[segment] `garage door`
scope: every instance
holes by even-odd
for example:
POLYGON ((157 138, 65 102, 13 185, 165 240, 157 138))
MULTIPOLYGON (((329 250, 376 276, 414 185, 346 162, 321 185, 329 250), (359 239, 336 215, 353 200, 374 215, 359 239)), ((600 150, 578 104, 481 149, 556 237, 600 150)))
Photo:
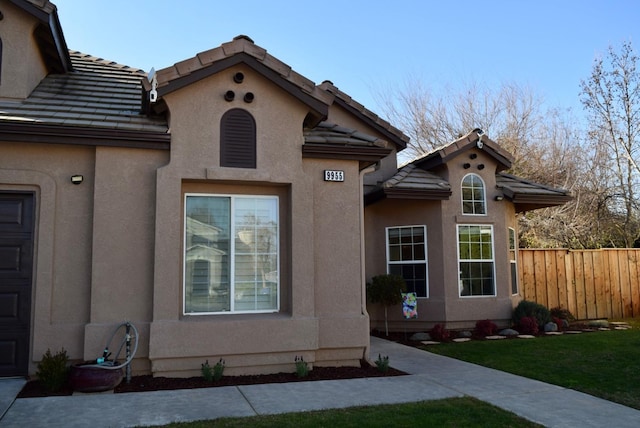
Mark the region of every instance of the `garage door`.
POLYGON ((0 376, 20 376, 27 375, 28 369, 31 307, 33 255, 34 213, 34 195, 30 193, 11 193, 1 192, 0 197, 0 376))

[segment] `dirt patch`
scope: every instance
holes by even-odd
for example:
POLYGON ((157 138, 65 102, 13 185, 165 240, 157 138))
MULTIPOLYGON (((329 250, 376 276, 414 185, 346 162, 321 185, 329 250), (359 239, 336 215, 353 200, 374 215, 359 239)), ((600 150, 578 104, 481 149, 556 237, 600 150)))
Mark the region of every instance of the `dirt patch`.
MULTIPOLYGON (((122 382, 114 391, 115 393, 156 391, 161 390, 187 389, 260 384, 326 380, 332 380, 406 375, 405 372, 391 368, 385 373, 365 362, 361 362, 361 367, 314 367, 305 378, 298 378, 295 373, 281 373, 264 375, 242 376, 224 376, 218 381, 207 381, 201 377, 181 378, 154 377, 150 375, 142 376, 133 376, 130 383, 122 382)), ((38 380, 30 380, 21 391, 18 398, 72 395, 73 391, 68 384, 63 389, 55 393, 48 392, 38 380)))

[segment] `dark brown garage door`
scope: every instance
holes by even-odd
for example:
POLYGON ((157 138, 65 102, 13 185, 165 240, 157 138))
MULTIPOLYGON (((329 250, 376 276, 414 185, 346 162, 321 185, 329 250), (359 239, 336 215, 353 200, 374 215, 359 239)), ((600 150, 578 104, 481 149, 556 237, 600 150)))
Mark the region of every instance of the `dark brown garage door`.
POLYGON ((31 307, 33 254, 34 206, 34 195, 30 193, 11 193, 1 192, 0 197, 0 376, 16 376, 27 375, 28 369, 31 307))

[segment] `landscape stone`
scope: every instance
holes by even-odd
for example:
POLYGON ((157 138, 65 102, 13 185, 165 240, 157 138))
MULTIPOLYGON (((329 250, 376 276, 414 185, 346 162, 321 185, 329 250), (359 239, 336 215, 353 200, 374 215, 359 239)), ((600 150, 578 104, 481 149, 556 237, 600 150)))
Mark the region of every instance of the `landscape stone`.
POLYGON ((430 337, 429 333, 421 332, 417 332, 411 336, 409 340, 412 341, 421 341, 419 342, 426 341, 430 341, 431 339, 431 335, 430 337))
POLYGON ((462 338, 457 338, 453 339, 453 343, 454 342, 458 343, 467 342, 471 340, 471 338, 465 337, 460 337, 462 338))
POLYGON ((464 330, 466 331, 460 331, 458 334, 459 337, 464 338, 471 338, 472 336, 472 332, 470 331, 464 330))
POLYGON ((505 339, 506 337, 507 336, 499 335, 493 335, 491 336, 486 336, 486 339, 489 340, 496 340, 505 339))
POLYGON ((440 342, 432 341, 428 340, 430 341, 422 341, 421 343, 425 345, 435 345, 440 344, 440 342))
POLYGON ((549 322, 544 325, 544 331, 547 332, 556 332, 558 329, 558 327, 556 323, 552 322, 549 322))
POLYGON ((520 334, 522 335, 518 335, 517 337, 523 339, 531 339, 535 338, 535 336, 526 334, 520 334))
POLYGON ((588 322, 588 326, 591 327, 609 327, 609 322, 606 320, 592 320, 588 322))
POLYGON ((519 332, 513 329, 502 329, 498 334, 502 336, 515 336, 519 335, 519 332))

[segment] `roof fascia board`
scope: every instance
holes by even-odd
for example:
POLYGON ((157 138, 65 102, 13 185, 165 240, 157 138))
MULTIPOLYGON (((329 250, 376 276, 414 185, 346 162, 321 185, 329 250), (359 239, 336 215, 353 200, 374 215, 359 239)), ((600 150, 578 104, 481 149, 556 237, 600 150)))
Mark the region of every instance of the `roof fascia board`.
POLYGON ((352 147, 336 146, 321 144, 306 143, 302 147, 303 158, 312 158, 335 159, 349 160, 368 161, 372 161, 376 162, 388 156, 393 151, 391 149, 376 147, 352 147))
POLYGON ((213 75, 221 71, 242 63, 248 66, 290 94, 313 110, 320 120, 325 120, 328 115, 329 105, 321 101, 306 93, 294 84, 286 80, 278 73, 263 64, 248 54, 242 52, 215 62, 210 65, 194 71, 188 75, 182 76, 170 81, 168 84, 158 88, 158 96, 161 97, 203 79, 213 75))
POLYGON ((171 134, 165 133, 82 127, 76 127, 9 123, 11 124, 0 124, 0 142, 17 142, 98 146, 106 146, 169 150, 170 146, 171 134))

